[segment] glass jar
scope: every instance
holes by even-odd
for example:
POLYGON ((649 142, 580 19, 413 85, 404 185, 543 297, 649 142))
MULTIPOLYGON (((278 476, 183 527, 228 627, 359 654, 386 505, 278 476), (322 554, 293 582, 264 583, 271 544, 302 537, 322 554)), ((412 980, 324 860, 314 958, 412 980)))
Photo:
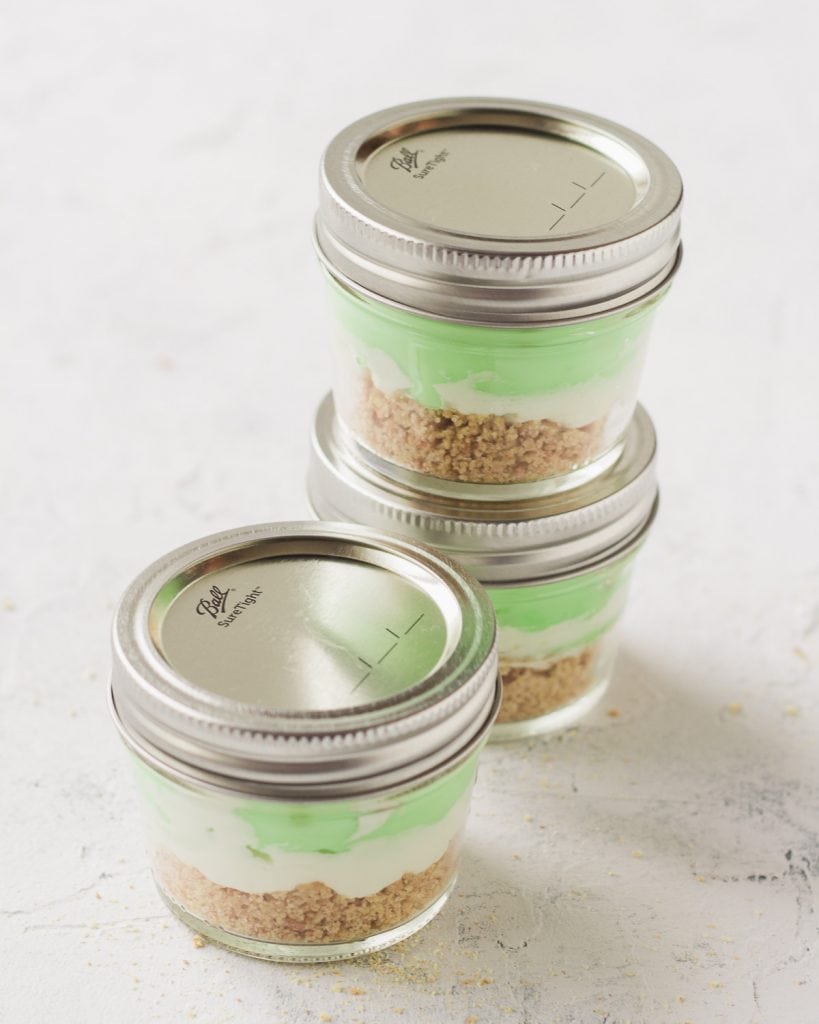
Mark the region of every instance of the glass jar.
POLYGON ((624 609, 634 560, 656 513, 658 498, 655 470, 656 435, 648 415, 639 405, 615 458, 602 473, 571 488, 534 498, 505 498, 506 487, 491 488, 482 502, 466 496, 458 485, 428 487, 431 478, 407 472, 400 481, 378 472, 362 455, 336 417, 331 395, 319 407, 314 426, 308 489, 312 506, 318 518, 339 519, 379 528, 389 526, 415 540, 434 545, 462 563, 485 585, 496 613, 503 692, 501 707, 491 738, 500 740, 550 732, 574 724, 601 699, 610 681, 617 647, 616 625, 624 609))
POLYGON ((681 180, 672 162, 653 144, 625 128, 588 114, 537 103, 477 99, 426 101, 379 112, 349 126, 332 141, 323 158, 316 235, 318 253, 328 277, 335 323, 335 397, 339 418, 367 458, 386 476, 403 469, 467 484, 538 484, 531 493, 546 493, 554 480, 575 472, 578 480, 605 469, 606 456, 621 442, 634 409, 653 315, 679 263, 681 180))
POLYGON ((205 937, 236 951, 271 960, 319 962, 353 957, 400 941, 427 923, 440 910, 453 886, 477 759, 500 702, 492 605, 479 585, 446 559, 402 540, 358 527, 301 523, 249 528, 209 537, 172 553, 146 570, 126 592, 115 619, 111 709, 130 750, 143 806, 155 879, 165 901, 180 918, 205 937))

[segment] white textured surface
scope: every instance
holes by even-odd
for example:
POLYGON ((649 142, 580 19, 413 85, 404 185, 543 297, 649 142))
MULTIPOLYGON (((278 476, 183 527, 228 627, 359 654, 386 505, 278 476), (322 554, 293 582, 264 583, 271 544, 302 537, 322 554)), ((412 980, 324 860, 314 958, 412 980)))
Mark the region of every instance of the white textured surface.
POLYGON ((255 0, 232 4, 78 1, 17 4, 2 34, 0 206, 2 533, 0 565, 3 800, 0 1019, 16 1024, 68 1021, 251 1024, 319 1021, 501 1023, 814 1024, 818 1014, 816 883, 819 860, 819 646, 817 238, 815 24, 795 2, 525 4, 430 3, 275 6, 255 0), (663 510, 637 571, 614 691, 584 726, 561 739, 490 751, 483 766, 460 886, 443 915, 415 940, 366 964, 294 970, 193 947, 190 933, 164 912, 147 874, 132 791, 107 714, 108 626, 113 602, 129 579, 153 557, 198 535, 246 521, 303 516, 302 485, 310 411, 329 383, 325 317, 309 239, 318 152, 336 128, 379 105, 448 92, 544 97, 619 119, 663 144, 680 165, 687 185, 685 267, 655 326, 642 395, 661 432, 663 510))

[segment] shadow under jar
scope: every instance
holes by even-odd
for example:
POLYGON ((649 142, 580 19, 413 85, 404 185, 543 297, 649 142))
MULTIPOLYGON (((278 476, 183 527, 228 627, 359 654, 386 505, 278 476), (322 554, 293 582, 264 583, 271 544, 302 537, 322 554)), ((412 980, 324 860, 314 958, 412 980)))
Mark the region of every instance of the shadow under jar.
POLYGON ((631 130, 590 114, 534 102, 476 98, 423 101, 382 111, 351 124, 329 144, 322 161, 315 243, 328 279, 335 322, 335 397, 339 418, 369 461, 387 476, 402 468, 466 485, 527 484, 529 493, 546 493, 568 473, 580 480, 603 470, 623 438, 634 409, 652 318, 679 264, 682 184, 675 166, 660 149, 631 130))
POLYGON ((317 962, 349 958, 395 943, 415 932, 439 912, 453 886, 478 755, 497 712, 500 697, 493 611, 484 589, 445 558, 397 538, 346 524, 291 523, 247 528, 202 539, 155 562, 127 589, 116 615, 111 696, 114 718, 131 755, 147 827, 155 880, 169 908, 200 934, 233 950, 269 960, 317 962))
POLYGON ((617 648, 616 626, 625 606, 633 563, 656 513, 658 494, 655 473, 655 432, 646 411, 638 406, 615 460, 599 476, 558 493, 537 497, 504 499, 502 486, 481 501, 464 499, 459 484, 428 490, 429 477, 406 472, 401 482, 379 472, 365 460, 336 416, 331 395, 320 406, 314 423, 308 484, 309 500, 317 517, 391 529, 435 547, 460 562, 486 586, 497 617, 503 697, 492 739, 505 740, 554 731, 572 725, 599 701, 609 684, 617 648))

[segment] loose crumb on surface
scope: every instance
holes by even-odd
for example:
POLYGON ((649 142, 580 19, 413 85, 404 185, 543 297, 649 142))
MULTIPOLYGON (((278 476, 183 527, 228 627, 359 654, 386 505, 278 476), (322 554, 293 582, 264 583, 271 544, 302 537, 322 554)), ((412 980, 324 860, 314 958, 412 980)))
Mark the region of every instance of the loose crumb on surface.
POLYGON ((631 855, 635 858, 639 858, 638 859, 643 857, 643 852, 639 850, 633 850, 631 855))
POLYGON ((615 708, 611 708, 607 710, 607 715, 612 718, 618 718, 621 713, 619 709, 615 708))
POLYGON ((801 713, 799 708, 794 705, 790 704, 785 706, 785 714, 791 717, 798 717, 801 713))
POLYGON ((737 702, 731 702, 726 705, 726 710, 732 715, 738 715, 742 712, 743 708, 741 703, 737 702))
POLYGON ((2 604, 3 610, 10 612, 16 610, 16 606, 14 602, 9 599, 5 599, 2 604))
POLYGON ((201 949, 205 947, 207 943, 206 939, 200 934, 195 934, 192 940, 194 947, 201 949))
POLYGON ((435 983, 440 979, 441 964, 449 951, 442 942, 432 949, 428 945, 419 947, 428 952, 428 956, 418 956, 412 951, 418 945, 417 937, 411 937, 398 946, 371 954, 361 960, 371 971, 388 977, 397 983, 426 987, 435 983))

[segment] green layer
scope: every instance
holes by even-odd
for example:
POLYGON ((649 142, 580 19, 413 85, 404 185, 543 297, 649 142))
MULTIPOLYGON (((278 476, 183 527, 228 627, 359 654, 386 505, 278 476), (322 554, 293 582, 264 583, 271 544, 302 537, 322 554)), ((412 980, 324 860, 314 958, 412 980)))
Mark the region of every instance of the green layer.
POLYGON ((627 585, 634 557, 633 553, 625 558, 603 569, 556 582, 518 587, 488 587, 499 627, 511 627, 522 631, 535 633, 571 620, 589 619, 605 609, 620 589, 627 585))
POLYGON ((411 382, 406 393, 419 403, 434 409, 443 405, 435 385, 470 381, 475 390, 491 395, 510 396, 539 395, 618 374, 642 352, 651 318, 665 290, 626 312, 574 324, 516 329, 451 323, 412 313, 355 294, 328 276, 334 311, 356 348, 356 357, 362 367, 368 367, 368 349, 377 349, 389 356, 411 382))
MULTIPOLYGON (((257 856, 265 856, 262 851, 270 847, 289 852, 343 853, 358 845, 381 837, 394 836, 414 828, 433 824, 443 819, 469 788, 474 780, 478 756, 476 752, 455 769, 426 785, 384 799, 368 798, 359 801, 287 802, 256 799, 238 800, 231 812, 249 825, 256 841, 249 849, 257 856), (372 815, 386 816, 375 829, 366 830, 366 818, 372 815)), ((166 824, 168 820, 164 797, 167 792, 183 788, 156 772, 135 757, 138 784, 142 795, 166 824)), ((226 800, 225 795, 191 791, 200 800, 226 800)))

